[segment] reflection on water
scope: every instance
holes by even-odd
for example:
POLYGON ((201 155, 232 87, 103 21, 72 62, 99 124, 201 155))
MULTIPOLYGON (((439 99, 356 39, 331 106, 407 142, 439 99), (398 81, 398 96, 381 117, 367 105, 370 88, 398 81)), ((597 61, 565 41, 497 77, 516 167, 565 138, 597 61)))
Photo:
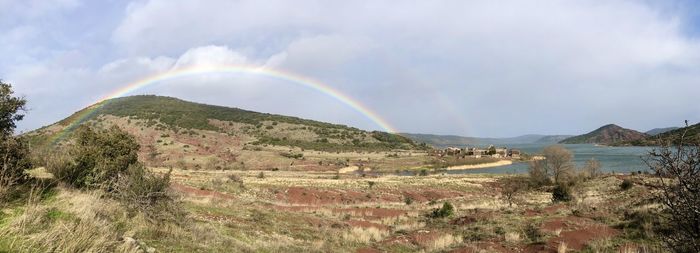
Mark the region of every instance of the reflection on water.
MULTIPOLYGON (((589 159, 594 158, 599 161, 604 172, 621 172, 644 171, 649 170, 642 158, 653 148, 649 147, 615 147, 597 146, 590 144, 562 144, 568 149, 572 151, 574 155, 574 161, 577 167, 583 167, 589 159)), ((444 173, 453 174, 484 173, 527 173, 528 165, 526 162, 503 166, 481 169, 444 171, 444 173)), ((536 154, 541 153, 544 147, 552 144, 514 144, 510 145, 503 145, 512 148, 519 149, 529 154, 536 154)))

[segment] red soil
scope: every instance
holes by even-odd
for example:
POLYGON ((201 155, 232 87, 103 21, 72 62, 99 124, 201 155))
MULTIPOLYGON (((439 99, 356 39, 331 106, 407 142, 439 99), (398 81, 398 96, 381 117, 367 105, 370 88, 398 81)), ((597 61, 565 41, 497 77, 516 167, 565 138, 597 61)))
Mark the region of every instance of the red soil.
POLYGON ((373 248, 361 248, 356 250, 356 253, 380 253, 382 252, 378 250, 373 248))
POLYGON ((293 204, 316 205, 343 204, 349 204, 361 202, 365 202, 371 200, 372 195, 370 194, 368 199, 368 194, 353 191, 337 190, 321 190, 299 187, 291 187, 286 190, 277 194, 277 199, 289 203, 293 204))
POLYGON ((587 243, 593 240, 612 237, 618 235, 620 232, 615 229, 609 227, 604 225, 594 225, 582 229, 570 231, 561 232, 558 238, 554 238, 547 242, 548 247, 555 249, 560 243, 565 242, 569 249, 577 250, 581 250, 585 247, 587 243))

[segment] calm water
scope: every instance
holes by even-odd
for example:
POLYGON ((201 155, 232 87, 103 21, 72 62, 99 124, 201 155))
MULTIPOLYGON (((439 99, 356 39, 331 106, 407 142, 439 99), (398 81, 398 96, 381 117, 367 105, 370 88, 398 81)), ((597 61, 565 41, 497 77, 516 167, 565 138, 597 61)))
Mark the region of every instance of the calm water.
MULTIPOLYGON (((594 158, 598 160, 604 172, 621 172, 644 171, 649 170, 641 158, 652 148, 648 147, 611 147, 597 146, 590 144, 563 144, 566 148, 573 152, 574 156, 574 161, 577 167, 583 167, 589 159, 594 158)), ((444 172, 450 174, 485 173, 526 173, 528 168, 528 162, 522 162, 504 166, 480 169, 466 170, 456 170, 444 172)), ((515 148, 520 150, 529 154, 541 154, 544 147, 552 144, 514 144, 512 145, 504 145, 510 148, 515 148)))

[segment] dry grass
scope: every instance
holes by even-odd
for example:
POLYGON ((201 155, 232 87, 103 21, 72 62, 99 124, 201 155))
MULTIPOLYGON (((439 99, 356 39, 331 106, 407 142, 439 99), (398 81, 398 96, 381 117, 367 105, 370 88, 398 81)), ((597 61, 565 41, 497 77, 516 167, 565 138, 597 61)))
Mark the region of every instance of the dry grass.
POLYGON ((521 238, 520 233, 516 232, 506 232, 504 236, 505 241, 509 243, 517 243, 521 241, 521 238))
POLYGON ((30 197, 23 213, 9 223, 6 230, 1 233, 3 237, 12 238, 9 246, 13 251, 22 252, 50 251, 55 252, 137 252, 141 246, 137 244, 126 244, 117 232, 116 226, 127 219, 126 215, 116 203, 100 198, 99 194, 95 193, 88 194, 75 191, 64 190, 51 205, 42 205, 34 195, 30 197))
POLYGON ((347 241, 367 244, 367 243, 379 241, 388 235, 388 232, 372 227, 366 228, 354 227, 349 231, 343 234, 343 238, 347 241))
POLYGON ((460 241, 459 238, 456 237, 450 234, 445 234, 438 237, 431 241, 426 245, 426 249, 429 251, 434 252, 443 250, 460 241))
POLYGON ((565 242, 560 242, 557 248, 557 252, 560 253, 566 253, 567 251, 567 243, 565 242))

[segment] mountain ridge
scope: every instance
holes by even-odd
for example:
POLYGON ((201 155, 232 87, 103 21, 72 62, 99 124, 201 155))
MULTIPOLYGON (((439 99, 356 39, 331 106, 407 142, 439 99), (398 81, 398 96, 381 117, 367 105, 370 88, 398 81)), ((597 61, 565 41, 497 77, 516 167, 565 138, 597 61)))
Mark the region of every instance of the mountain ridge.
POLYGON ((530 134, 513 137, 499 138, 477 137, 471 137, 455 135, 423 134, 411 133, 398 133, 412 139, 416 142, 420 142, 439 147, 474 145, 491 145, 519 144, 542 143, 557 143, 559 139, 570 137, 570 135, 550 135, 530 134))

